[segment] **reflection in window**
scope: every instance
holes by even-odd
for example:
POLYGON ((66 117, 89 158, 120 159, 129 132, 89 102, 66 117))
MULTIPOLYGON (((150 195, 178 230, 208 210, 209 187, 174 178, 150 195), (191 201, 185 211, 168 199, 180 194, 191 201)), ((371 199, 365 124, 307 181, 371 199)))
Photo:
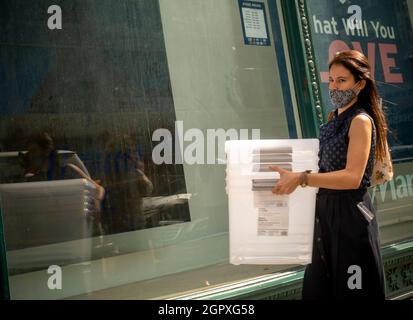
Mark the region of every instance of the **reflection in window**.
POLYGON ((154 144, 151 139, 153 131, 164 127, 174 134, 175 115, 159 10, 157 1, 128 1, 128 6, 116 5, 116 1, 55 1, 63 10, 63 29, 51 31, 47 28, 46 15, 49 1, 17 1, 4 1, 0 5, 0 30, 2 63, 0 70, 0 178, 7 250, 14 250, 95 236, 119 233, 190 221, 186 189, 182 165, 155 165, 150 158, 154 144))

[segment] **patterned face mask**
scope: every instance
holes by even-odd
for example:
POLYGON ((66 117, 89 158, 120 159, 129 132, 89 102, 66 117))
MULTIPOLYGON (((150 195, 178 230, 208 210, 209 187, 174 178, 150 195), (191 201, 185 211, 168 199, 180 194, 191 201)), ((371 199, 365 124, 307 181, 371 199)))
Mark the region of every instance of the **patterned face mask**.
POLYGON ((345 106, 351 102, 357 95, 357 94, 354 90, 354 88, 357 84, 354 87, 346 90, 330 89, 329 90, 330 99, 332 104, 335 108, 341 108, 345 106))

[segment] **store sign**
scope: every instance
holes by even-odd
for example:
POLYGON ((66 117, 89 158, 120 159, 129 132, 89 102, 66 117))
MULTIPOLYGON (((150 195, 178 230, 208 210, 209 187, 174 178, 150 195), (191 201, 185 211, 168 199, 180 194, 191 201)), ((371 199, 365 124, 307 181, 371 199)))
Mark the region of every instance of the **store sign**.
POLYGON ((413 55, 411 18, 408 5, 413 7, 413 1, 409 0, 379 1, 369 2, 357 0, 351 2, 351 6, 345 1, 308 0, 309 19, 311 26, 316 58, 320 74, 322 97, 325 115, 332 109, 328 94, 328 62, 332 59, 336 52, 352 49, 362 52, 368 59, 372 67, 372 75, 378 87, 389 122, 391 133, 389 137, 394 161, 398 162, 413 161, 413 128, 412 124, 413 120, 413 55))

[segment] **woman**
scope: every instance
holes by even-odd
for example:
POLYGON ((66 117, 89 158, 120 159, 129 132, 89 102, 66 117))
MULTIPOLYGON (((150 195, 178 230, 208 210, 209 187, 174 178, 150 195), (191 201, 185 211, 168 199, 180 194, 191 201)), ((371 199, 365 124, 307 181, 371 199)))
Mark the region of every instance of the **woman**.
POLYGON ((29 138, 28 151, 24 153, 19 152, 18 157, 20 163, 24 171, 24 181, 30 182, 41 181, 45 181, 83 178, 94 184, 98 192, 97 197, 98 200, 102 200, 104 196, 104 190, 99 184, 92 180, 89 173, 83 163, 76 154, 72 152, 68 152, 65 154, 58 151, 55 147, 53 140, 48 133, 42 132, 29 138))
POLYGON ((375 158, 383 159, 385 155, 385 145, 387 137, 387 128, 386 119, 381 109, 377 89, 371 75, 371 69, 366 57, 358 51, 352 50, 338 53, 329 64, 329 90, 331 101, 335 109, 330 113, 328 122, 320 127, 319 173, 300 173, 288 171, 275 166, 273 170, 280 173, 280 180, 273 189, 273 193, 278 195, 289 194, 299 186, 319 187, 316 203, 315 222, 312 263, 306 267, 303 286, 303 299, 351 299, 356 298, 385 299, 383 266, 380 254, 379 234, 374 207, 367 189, 371 183, 371 177, 375 158), (368 214, 364 216, 358 206, 361 201, 368 214))
POLYGON ((132 231, 147 228, 147 218, 143 210, 143 198, 152 194, 153 190, 153 185, 144 172, 144 164, 137 149, 137 143, 130 135, 122 135, 117 137, 112 135, 106 137, 105 146, 104 176, 103 183, 107 192, 103 208, 104 226, 108 234, 132 231))

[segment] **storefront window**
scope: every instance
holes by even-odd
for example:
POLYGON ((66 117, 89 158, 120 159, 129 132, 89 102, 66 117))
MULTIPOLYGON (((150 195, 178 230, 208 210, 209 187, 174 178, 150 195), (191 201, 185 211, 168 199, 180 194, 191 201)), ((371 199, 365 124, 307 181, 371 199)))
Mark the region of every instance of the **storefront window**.
POLYGON ((251 41, 242 26, 240 2, 216 0, 189 0, 55 1, 52 9, 49 1, 7 0, 0 3, 0 53, 2 61, 0 72, 0 194, 6 246, 11 298, 57 299, 62 298, 151 298, 171 295, 279 271, 292 266, 232 266, 228 264, 228 212, 225 188, 225 158, 223 146, 226 139, 277 138, 296 138, 300 133, 291 93, 287 89, 289 80, 283 32, 278 1, 263 1, 266 31, 259 34, 269 41, 251 41), (50 286, 50 276, 59 268, 63 277, 60 291, 50 286))
POLYGON ((413 79, 412 75, 413 65, 413 33, 412 29, 413 21, 413 0, 377 1, 340 1, 308 0, 307 3, 317 63, 320 73, 322 96, 325 116, 331 109, 328 96, 328 62, 337 51, 352 49, 358 50, 364 53, 373 67, 374 76, 382 99, 382 105, 387 115, 391 132, 388 137, 395 166, 394 179, 386 184, 373 188, 371 194, 378 211, 378 219, 380 224, 382 244, 388 244, 413 237, 413 191, 412 187, 413 173, 413 129, 412 125, 413 115, 413 79), (361 22, 359 26, 353 22, 357 20, 361 22))

